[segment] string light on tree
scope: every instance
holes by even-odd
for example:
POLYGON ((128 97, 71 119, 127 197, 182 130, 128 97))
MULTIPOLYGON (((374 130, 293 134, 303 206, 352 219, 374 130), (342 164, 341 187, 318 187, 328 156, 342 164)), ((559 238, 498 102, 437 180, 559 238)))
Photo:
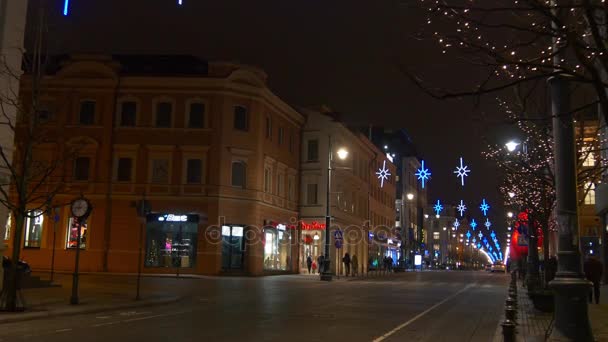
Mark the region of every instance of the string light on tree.
POLYGON ((460 213, 460 216, 463 217, 463 214, 465 210, 466 212, 466 207, 463 202, 463 200, 461 200, 459 205, 457 207, 457 211, 461 212, 460 213))
POLYGON ((424 190, 425 187, 425 182, 429 180, 431 175, 431 173, 429 169, 425 168, 425 162, 423 159, 421 162, 421 166, 417 171, 415 174, 417 177, 417 179, 421 181, 421 185, 424 190))
POLYGON ((467 174, 471 171, 468 168, 468 166, 464 165, 462 156, 461 158, 460 156, 460 166, 457 166, 455 171, 454 172, 457 176, 461 178, 461 185, 464 186, 464 178, 470 176, 467 174))
POLYGON ((386 164, 386 159, 385 161, 384 159, 382 168, 379 169, 376 173, 380 182, 380 186, 382 189, 385 180, 389 180, 388 179, 391 174, 389 170, 387 169, 386 164))

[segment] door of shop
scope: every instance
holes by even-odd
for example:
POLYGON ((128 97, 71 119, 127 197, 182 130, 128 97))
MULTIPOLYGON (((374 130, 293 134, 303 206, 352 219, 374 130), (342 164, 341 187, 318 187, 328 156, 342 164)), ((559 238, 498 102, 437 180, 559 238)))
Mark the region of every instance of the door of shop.
POLYGON ((244 227, 242 226, 230 225, 222 226, 222 268, 226 270, 233 269, 243 269, 244 241, 243 237, 244 227))

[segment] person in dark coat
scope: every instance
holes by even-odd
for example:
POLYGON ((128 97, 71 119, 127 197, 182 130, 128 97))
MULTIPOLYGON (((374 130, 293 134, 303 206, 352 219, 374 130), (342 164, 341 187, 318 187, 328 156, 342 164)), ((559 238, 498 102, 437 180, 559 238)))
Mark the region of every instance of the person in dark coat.
POLYGON ((349 253, 345 253, 343 260, 342 260, 345 266, 345 274, 347 277, 350 273, 350 269, 351 259, 349 255, 349 253))
POLYGON ((323 255, 319 255, 317 259, 319 274, 320 274, 324 272, 324 267, 325 267, 324 263, 324 259, 325 259, 323 255))
POLYGON ((589 303, 592 303, 592 297, 595 297, 595 303, 599 305, 600 289, 600 285, 602 276, 603 266, 601 262, 594 257, 588 257, 584 264, 584 272, 587 279, 593 283, 593 291, 590 291, 589 296, 589 303))
POLYGON ((313 262, 312 258, 309 254, 306 259, 306 263, 309 275, 311 272, 312 262, 313 262))

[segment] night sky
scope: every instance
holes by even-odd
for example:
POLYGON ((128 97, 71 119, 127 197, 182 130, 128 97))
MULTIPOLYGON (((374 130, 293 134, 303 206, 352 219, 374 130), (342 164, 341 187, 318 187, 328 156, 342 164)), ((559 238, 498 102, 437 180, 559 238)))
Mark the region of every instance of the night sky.
MULTIPOLYGON (((502 142, 507 139, 503 126, 496 124, 498 113, 491 98, 484 100, 482 106, 476 106, 474 99, 443 101, 435 100, 413 85, 399 70, 399 66, 412 71, 436 87, 464 89, 484 75, 482 71, 468 66, 452 54, 443 55, 432 41, 416 39, 415 35, 426 25, 423 12, 399 1, 339 0, 326 1, 314 0, 183 0, 184 5, 179 7, 176 0, 72 0, 70 17, 62 17, 63 0, 45 1, 47 7, 49 48, 51 53, 71 53, 82 52, 152 54, 192 54, 211 60, 228 60, 259 66, 269 74, 269 87, 287 102, 299 106, 326 104, 342 114, 346 122, 406 128, 433 175, 430 201, 457 202, 462 198, 478 222, 483 220, 478 207, 484 196, 492 207, 494 229, 503 225, 505 215, 499 207, 498 182, 494 168, 479 155, 483 146, 482 137, 502 142), (472 171, 464 189, 453 173, 461 155, 472 171), (476 120, 482 114, 493 118, 490 124, 476 120)), ((29 18, 32 19, 41 0, 31 0, 29 18)))

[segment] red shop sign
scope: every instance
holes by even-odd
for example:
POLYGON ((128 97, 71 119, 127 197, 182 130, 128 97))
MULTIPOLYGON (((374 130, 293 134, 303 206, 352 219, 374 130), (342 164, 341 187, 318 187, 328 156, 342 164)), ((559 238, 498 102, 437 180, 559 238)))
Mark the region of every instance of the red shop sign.
POLYGON ((303 221, 301 221, 301 224, 302 230, 325 230, 326 226, 325 223, 321 223, 314 221, 311 223, 307 223, 303 221))

